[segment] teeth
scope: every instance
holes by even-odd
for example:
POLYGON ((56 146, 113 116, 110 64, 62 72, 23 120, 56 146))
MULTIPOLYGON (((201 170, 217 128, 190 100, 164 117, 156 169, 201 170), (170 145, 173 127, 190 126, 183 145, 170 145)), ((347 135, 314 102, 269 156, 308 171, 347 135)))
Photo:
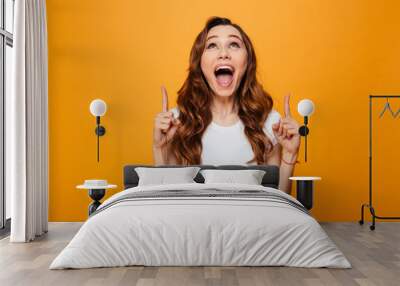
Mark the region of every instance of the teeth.
POLYGON ((219 66, 216 68, 216 72, 217 71, 223 68, 225 69, 229 69, 229 70, 233 71, 233 68, 231 66, 227 66, 225 65, 223 66, 219 66))

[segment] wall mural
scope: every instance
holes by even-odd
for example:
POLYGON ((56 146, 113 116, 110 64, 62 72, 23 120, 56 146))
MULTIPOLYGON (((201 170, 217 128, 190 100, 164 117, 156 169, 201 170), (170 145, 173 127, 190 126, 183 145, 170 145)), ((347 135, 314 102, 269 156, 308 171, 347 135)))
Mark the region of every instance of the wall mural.
POLYGON ((280 164, 281 159, 292 168, 296 160, 300 144, 299 125, 290 115, 289 96, 285 96, 285 105, 283 117, 273 107, 273 100, 256 78, 257 64, 254 48, 250 39, 240 26, 225 18, 213 17, 208 20, 205 26, 195 39, 190 55, 190 62, 187 78, 178 92, 176 107, 170 109, 168 105, 168 95, 166 89, 162 86, 162 111, 155 116, 153 148, 155 164, 161 165, 176 164, 188 165, 197 164, 280 164))

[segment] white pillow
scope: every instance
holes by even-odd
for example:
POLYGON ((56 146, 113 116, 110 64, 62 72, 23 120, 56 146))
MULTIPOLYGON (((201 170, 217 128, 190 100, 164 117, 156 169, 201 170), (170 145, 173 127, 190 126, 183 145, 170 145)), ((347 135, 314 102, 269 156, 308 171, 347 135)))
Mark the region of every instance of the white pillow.
POLYGON ((242 184, 261 185, 263 177, 266 172, 262 170, 217 170, 212 169, 208 170, 204 170, 200 171, 205 180, 205 183, 233 183, 242 184))
POLYGON ((138 186, 152 185, 175 184, 191 183, 195 183, 194 179, 200 169, 199 167, 193 167, 171 168, 156 168, 138 167, 134 169, 138 173, 139 179, 138 186))

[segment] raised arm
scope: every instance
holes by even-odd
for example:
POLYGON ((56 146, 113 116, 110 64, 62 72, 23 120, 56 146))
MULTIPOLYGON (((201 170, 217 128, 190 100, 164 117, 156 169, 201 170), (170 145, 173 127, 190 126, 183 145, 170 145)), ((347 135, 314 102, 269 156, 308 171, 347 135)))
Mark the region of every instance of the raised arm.
POLYGON ((154 122, 153 137, 153 157, 155 165, 165 165, 177 163, 170 151, 170 141, 177 129, 180 123, 178 119, 174 118, 173 113, 168 110, 168 95, 166 90, 164 86, 161 87, 162 95, 162 112, 158 113, 155 118, 154 122))
MULTIPOLYGON (((300 136, 298 132, 299 125, 295 119, 291 115, 289 102, 290 98, 290 94, 284 98, 284 117, 277 123, 273 124, 272 128, 275 136, 280 144, 276 144, 273 151, 271 162, 275 162, 275 164, 280 166, 279 189, 289 194, 291 193, 291 182, 288 178, 293 175, 294 169, 300 146, 300 136)), ((271 164, 269 160, 267 164, 271 164)))

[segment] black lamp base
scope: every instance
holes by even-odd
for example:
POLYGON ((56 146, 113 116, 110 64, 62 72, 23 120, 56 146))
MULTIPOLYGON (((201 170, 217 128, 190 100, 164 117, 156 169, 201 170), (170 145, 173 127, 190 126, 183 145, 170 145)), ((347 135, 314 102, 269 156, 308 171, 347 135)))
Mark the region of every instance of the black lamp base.
POLYGON ((106 132, 105 128, 102 126, 100 125, 96 127, 95 131, 96 135, 101 136, 103 136, 106 132))
POLYGON ((88 210, 89 216, 94 212, 95 212, 100 205, 101 205, 100 200, 104 197, 106 189, 90 189, 89 191, 89 195, 93 200, 93 201, 89 206, 88 210))
POLYGON ((298 180, 297 183, 296 189, 297 193, 297 200, 301 202, 304 206, 306 209, 311 210, 313 206, 313 194, 314 190, 313 185, 313 181, 311 180, 298 180))
POLYGON ((307 126, 304 125, 300 127, 299 130, 299 134, 302 136, 307 136, 309 134, 309 130, 307 126))

